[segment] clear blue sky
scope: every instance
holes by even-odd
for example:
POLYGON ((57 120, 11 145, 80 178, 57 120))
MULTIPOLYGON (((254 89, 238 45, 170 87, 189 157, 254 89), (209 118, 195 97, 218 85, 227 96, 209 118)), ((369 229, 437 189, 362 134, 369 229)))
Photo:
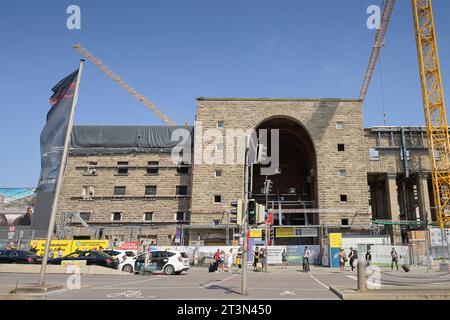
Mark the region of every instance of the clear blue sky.
MULTIPOLYGON (((0 187, 35 187, 40 169, 39 138, 49 106, 50 88, 77 67, 80 55, 72 49, 72 44, 80 42, 181 125, 186 120, 193 122, 196 105, 195 96, 245 97, 293 97, 316 98, 325 97, 354 98, 358 95, 376 31, 366 28, 366 9, 371 4, 380 4, 382 0, 220 0, 64 1, 60 0, 24 1, 1 1, 0 8, 0 108, 0 187), (66 7, 77 3, 81 8, 82 30, 66 29, 66 7)), ((381 56, 385 106, 388 113, 388 125, 420 125, 424 124, 410 0, 398 0, 381 56)), ((158 119, 88 61, 83 76, 75 124, 132 124, 141 125, 162 124, 158 119)), ((445 90, 450 100, 450 0, 433 0, 445 90)), ((364 126, 383 125, 380 74, 377 66, 364 108, 364 126)))

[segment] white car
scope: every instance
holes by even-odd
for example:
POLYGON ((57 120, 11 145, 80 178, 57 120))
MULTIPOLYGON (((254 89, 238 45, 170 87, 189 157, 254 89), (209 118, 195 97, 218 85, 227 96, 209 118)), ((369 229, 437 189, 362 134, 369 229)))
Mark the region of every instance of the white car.
MULTIPOLYGON (((189 270, 189 258, 185 252, 174 251, 170 250, 164 251, 151 251, 149 258, 149 262, 145 271, 149 271, 153 273, 164 273, 168 275, 176 274, 177 275, 184 271, 189 270)), ((134 262, 133 268, 133 272, 137 273, 144 270, 143 269, 145 261, 145 252, 132 259, 134 262)), ((122 267, 125 268, 126 264, 122 267)))
POLYGON ((128 265, 137 255, 137 252, 132 250, 105 250, 102 252, 109 254, 109 255, 118 259, 118 270, 119 270, 127 272, 133 272, 133 268, 132 270, 128 265))

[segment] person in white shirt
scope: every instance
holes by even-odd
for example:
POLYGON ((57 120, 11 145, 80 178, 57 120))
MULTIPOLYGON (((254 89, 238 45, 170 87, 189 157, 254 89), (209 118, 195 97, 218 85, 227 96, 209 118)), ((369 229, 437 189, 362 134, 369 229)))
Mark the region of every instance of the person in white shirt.
POLYGON ((311 251, 307 248, 309 247, 305 247, 304 253, 303 256, 303 267, 305 272, 309 272, 310 270, 309 266, 310 262, 309 260, 312 255, 311 251))

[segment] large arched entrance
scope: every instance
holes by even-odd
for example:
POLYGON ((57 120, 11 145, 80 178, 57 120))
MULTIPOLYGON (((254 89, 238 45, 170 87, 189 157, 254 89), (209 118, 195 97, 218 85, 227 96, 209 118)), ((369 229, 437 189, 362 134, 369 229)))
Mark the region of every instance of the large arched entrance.
MULTIPOLYGON (((268 147, 269 155, 273 158, 270 131, 274 129, 279 129, 279 166, 282 173, 268 176, 261 175, 261 165, 254 166, 252 187, 253 192, 252 198, 263 204, 267 203, 267 207, 272 209, 274 218, 274 226, 296 226, 315 225, 319 223, 317 213, 313 213, 311 209, 317 208, 318 199, 317 192, 317 165, 314 145, 308 133, 297 120, 285 117, 272 117, 261 122, 256 129, 258 133, 262 129, 268 129, 268 147), (269 178, 272 182, 272 190, 269 195, 264 194, 264 181, 269 178)), ((317 244, 317 237, 284 237, 276 239, 275 244, 317 244)))

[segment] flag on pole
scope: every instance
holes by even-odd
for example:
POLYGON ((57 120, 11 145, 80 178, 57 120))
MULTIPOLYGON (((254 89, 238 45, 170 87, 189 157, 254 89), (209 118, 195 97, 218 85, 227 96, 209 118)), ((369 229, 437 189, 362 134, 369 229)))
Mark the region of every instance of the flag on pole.
POLYGON ((75 92, 79 71, 78 69, 60 81, 52 88, 53 94, 49 99, 51 107, 47 114, 46 123, 41 133, 40 139, 41 157, 41 170, 36 193, 35 211, 32 221, 32 229, 44 230, 48 228, 53 204, 58 175, 60 169, 65 140, 68 133, 71 111, 74 99, 75 92))

